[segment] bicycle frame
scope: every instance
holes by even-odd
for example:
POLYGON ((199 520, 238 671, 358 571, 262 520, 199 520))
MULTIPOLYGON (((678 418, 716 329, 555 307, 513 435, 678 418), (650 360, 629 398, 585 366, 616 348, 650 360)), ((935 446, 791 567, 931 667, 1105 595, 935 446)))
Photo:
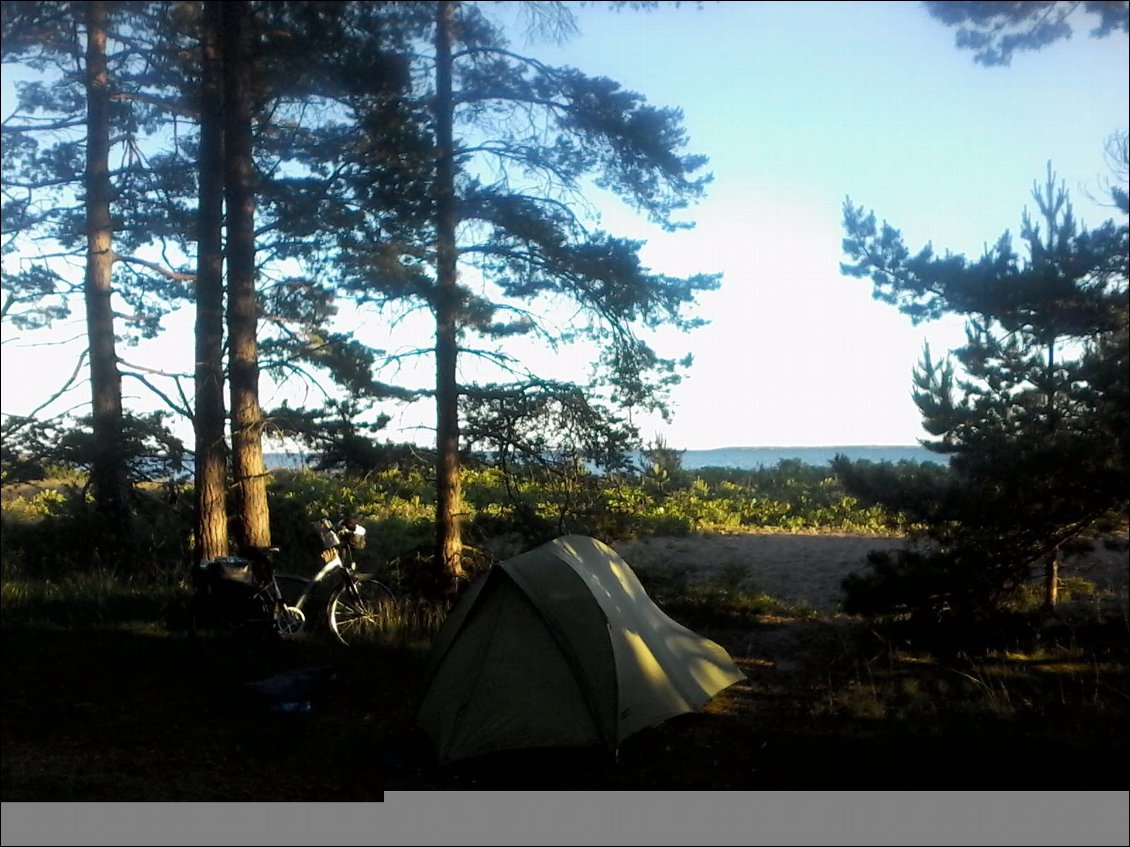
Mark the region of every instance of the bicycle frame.
POLYGON ((288 579, 305 579, 291 574, 272 574, 271 583, 281 604, 276 615, 276 624, 281 635, 288 638, 300 635, 305 630, 305 614, 303 608, 307 601, 314 592, 317 586, 326 581, 332 575, 340 573, 342 584, 350 584, 349 575, 353 567, 352 548, 347 544, 340 544, 333 548, 334 552, 333 558, 326 562, 314 577, 305 580, 306 584, 298 599, 292 605, 286 604, 278 587, 277 578, 281 576, 288 579), (296 610, 299 614, 295 616, 286 614, 288 609, 296 610))
MULTIPOLYGON (((323 566, 315 576, 307 580, 307 585, 293 606, 300 610, 318 585, 325 581, 331 575, 339 570, 346 570, 346 567, 339 553, 323 566)), ((293 576, 288 574, 280 574, 276 576, 293 576)))

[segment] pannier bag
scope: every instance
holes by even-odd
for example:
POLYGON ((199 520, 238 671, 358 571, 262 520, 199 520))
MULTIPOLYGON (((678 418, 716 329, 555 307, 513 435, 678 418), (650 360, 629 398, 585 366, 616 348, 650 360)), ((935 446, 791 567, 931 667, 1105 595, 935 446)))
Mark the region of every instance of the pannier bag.
POLYGON ((218 558, 200 563, 194 571, 194 583, 198 585, 202 582, 213 583, 220 581, 233 582, 250 585, 254 583, 254 578, 251 560, 232 556, 218 558))

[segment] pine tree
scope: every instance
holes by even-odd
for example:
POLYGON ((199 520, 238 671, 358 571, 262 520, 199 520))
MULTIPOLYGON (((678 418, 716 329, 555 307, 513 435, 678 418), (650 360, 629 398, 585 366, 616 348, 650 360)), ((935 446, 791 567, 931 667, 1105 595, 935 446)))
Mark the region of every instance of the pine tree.
MULTIPOLYGON (((1018 257, 1006 232, 978 262, 956 255, 937 256, 929 246, 912 257, 898 232, 848 201, 844 205, 845 252, 854 262, 842 266, 849 276, 870 277, 876 297, 893 303, 917 322, 953 312, 967 316, 967 344, 938 362, 927 348, 915 375, 914 399, 923 415, 924 428, 937 439, 926 446, 951 456, 951 475, 916 491, 920 501, 913 516, 926 522, 939 551, 933 558, 905 560, 933 576, 920 582, 917 601, 935 606, 991 607, 1027 580, 1038 565, 1044 568, 1046 606, 1055 604, 1061 546, 1113 513, 1125 515, 1130 478, 1126 445, 1127 225, 1109 221, 1090 231, 1077 226, 1066 189, 1056 183, 1050 164, 1045 182, 1032 188, 1038 216, 1023 215, 1021 234, 1027 256, 1018 257)), ((909 497, 898 482, 840 461, 839 468, 855 493, 892 505, 905 505, 909 497)))
MULTIPOLYGON (((196 401, 186 399, 179 377, 174 392, 162 391, 139 366, 126 372, 159 393, 176 412, 192 416, 197 429, 198 497, 203 497, 197 554, 216 555, 227 547, 224 515, 224 387, 227 372, 223 352, 222 210, 195 201, 198 186, 206 198, 224 190, 222 151, 202 136, 223 121, 222 86, 212 96, 218 110, 206 116, 207 97, 202 97, 201 16, 209 4, 167 2, 113 4, 110 65, 112 133, 124 146, 123 165, 112 171, 114 250, 97 254, 113 264, 113 295, 133 321, 110 326, 111 331, 149 337, 159 330, 161 315, 189 296, 196 273, 200 273, 196 401), (155 246, 181 264, 165 267, 136 258, 137 250, 155 246), (177 258, 197 254, 197 268, 177 258)), ((289 163, 304 160, 325 171, 317 157, 349 133, 308 106, 339 88, 344 76, 353 70, 352 85, 386 86, 385 52, 372 49, 375 40, 358 21, 371 17, 370 4, 257 4, 256 63, 249 73, 252 146, 260 159, 253 161, 245 144, 243 176, 255 189, 237 201, 252 214, 230 217, 242 222, 237 277, 256 286, 253 296, 243 289, 243 321, 258 348, 248 356, 247 330, 242 331, 240 376, 260 367, 278 377, 327 375, 361 397, 380 393, 370 374, 374 354, 346 336, 325 330, 334 311, 332 291, 307 279, 278 279, 263 270, 281 258, 314 255, 342 209, 308 202, 328 181, 299 192, 289 163), (336 23, 350 38, 319 38, 319 28, 336 23), (341 68, 340 56, 349 47, 351 59, 350 69, 341 68)), ((5 122, 4 251, 27 261, 25 236, 59 244, 59 253, 74 251, 88 218, 72 197, 82 191, 78 158, 85 145, 82 80, 65 73, 21 88, 21 113, 5 122)), ((73 15, 89 10, 89 4, 4 3, 4 55, 38 70, 83 65, 81 30, 73 15)), ((47 258, 5 276, 5 320, 30 331, 66 316, 77 289, 47 258)), ((255 433, 248 448, 255 451, 263 421, 236 430, 255 433)), ((262 542, 267 520, 259 518, 255 534, 262 542)), ((263 483, 263 473, 251 471, 245 477, 263 483)))
POLYGON ((929 0, 925 4, 932 16, 948 26, 957 27, 955 39, 957 48, 974 50, 975 61, 986 66, 1009 65, 1014 52, 1036 50, 1072 36, 1073 26, 1085 12, 1090 23, 1096 24, 1088 33, 1093 37, 1105 37, 1116 31, 1130 32, 1130 4, 1123 0, 1034 0, 1013 3, 1008 0, 929 0))
POLYGON ((200 95, 199 186, 197 247, 194 398, 195 472, 194 554, 198 562, 228 553, 226 416, 224 398, 225 375, 223 354, 224 320, 223 245, 222 241, 224 152, 223 137, 223 61, 220 33, 222 26, 219 2, 204 3, 200 36, 201 91, 200 95))
MULTIPOLYGON (((21 239, 34 235, 54 240, 65 254, 83 251, 85 269, 82 296, 86 319, 91 391, 91 478, 94 495, 113 549, 129 532, 129 493, 121 373, 115 324, 113 268, 122 257, 115 249, 117 223, 111 209, 115 192, 129 180, 130 165, 114 172, 110 159, 113 136, 132 121, 127 106, 115 109, 113 100, 129 72, 133 59, 128 48, 112 52, 108 44, 113 26, 108 2, 4 4, 3 21, 5 61, 21 59, 36 69, 64 69, 48 84, 26 84, 21 87, 19 112, 4 122, 4 221, 5 253, 16 252, 21 239)), ((22 329, 46 325, 69 314, 69 300, 76 292, 47 259, 5 276, 5 317, 22 329)))
POLYGON ((590 393, 603 386, 612 405, 662 407, 665 392, 678 378, 676 360, 661 357, 645 342, 641 331, 666 323, 689 329, 699 323, 683 313, 700 292, 718 286, 717 276, 704 274, 681 280, 651 272, 639 261, 640 244, 586 227, 583 217, 589 180, 640 209, 660 226, 679 228, 672 215, 702 194, 709 177, 698 175, 706 160, 680 153, 687 142, 678 110, 655 108, 609 79, 591 78, 572 68, 554 68, 511 50, 502 35, 475 4, 414 4, 413 11, 431 10, 430 22, 417 22, 433 48, 415 67, 414 79, 423 81, 407 114, 423 131, 415 141, 407 131, 401 137, 407 145, 427 144, 431 155, 427 168, 387 168, 388 151, 375 145, 361 150, 352 167, 390 182, 394 173, 406 190, 393 214, 347 231, 337 265, 339 291, 378 293, 389 305, 406 301, 426 304, 436 319, 437 486, 438 490, 436 556, 448 578, 460 575, 460 398, 472 398, 480 389, 457 380, 459 357, 482 354, 516 373, 515 388, 537 380, 498 347, 510 338, 537 334, 554 346, 591 338, 603 351, 590 393), (575 324, 556 331, 541 313, 554 304, 574 309, 575 324))

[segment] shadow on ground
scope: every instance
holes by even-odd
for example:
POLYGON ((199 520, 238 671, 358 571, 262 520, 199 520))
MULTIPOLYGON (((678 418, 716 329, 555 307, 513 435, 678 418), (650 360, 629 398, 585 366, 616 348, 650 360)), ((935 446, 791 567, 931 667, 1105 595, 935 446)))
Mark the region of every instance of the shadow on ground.
POLYGON ((1027 789, 1126 788, 1126 720, 1083 733, 1058 733, 1053 712, 996 718, 943 710, 901 714, 886 701, 882 712, 845 706, 861 675, 861 630, 841 621, 775 622, 715 636, 731 651, 749 678, 713 700, 702 713, 681 717, 627 739, 616 757, 595 751, 539 750, 497 755, 440 769, 432 766, 428 746, 412 725, 427 656, 421 649, 344 648, 319 640, 287 644, 250 658, 223 660, 202 656, 181 632, 4 627, 2 796, 5 801, 380 801, 385 790, 566 789, 612 790, 1027 789), (322 683, 310 695, 310 711, 275 713, 269 700, 249 695, 247 683, 299 668, 320 668, 322 683))

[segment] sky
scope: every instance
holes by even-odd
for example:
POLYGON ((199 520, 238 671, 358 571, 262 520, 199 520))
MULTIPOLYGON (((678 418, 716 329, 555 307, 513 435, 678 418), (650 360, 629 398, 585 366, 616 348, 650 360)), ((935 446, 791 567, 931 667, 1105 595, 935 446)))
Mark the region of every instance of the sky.
MULTIPOLYGON (((952 318, 916 327, 893 307, 873 300, 870 281, 841 276, 842 204, 847 196, 900 229, 912 251, 927 243, 975 258, 1006 229, 1016 234, 1035 179, 1043 177, 1049 160, 1070 190, 1078 219, 1095 226, 1111 213, 1097 202, 1107 170, 1102 145, 1114 131, 1127 129, 1130 65, 1126 36, 1091 39, 1085 19, 1070 40, 1014 57, 1011 67, 985 68, 954 46, 954 32, 931 18, 919 3, 706 3, 641 12, 611 12, 603 5, 576 8, 579 33, 563 44, 531 41, 517 28, 511 44, 550 64, 571 65, 592 76, 608 76, 657 105, 682 109, 691 152, 706 155, 714 178, 704 200, 681 214, 695 228, 666 234, 620 204, 598 199, 602 227, 614 234, 645 240, 644 265, 664 274, 722 273, 721 289, 702 295, 694 312, 709 324, 688 334, 665 330, 654 338, 659 353, 675 356, 693 353, 694 365, 672 395, 673 419, 637 416, 645 441, 660 436, 672 447, 912 445, 925 436, 911 394, 911 374, 926 341, 936 353, 961 345, 962 321, 952 318)), ((59 335, 77 340, 44 349, 4 331, 0 410, 26 414, 68 376, 82 347, 80 323, 59 335)), ((167 319, 165 339, 124 353, 124 359, 188 371, 171 351, 192 351, 189 309, 167 319)), ((343 315, 343 319, 391 350, 429 344, 427 316, 408 316, 387 338, 366 315, 343 315)), ((389 439, 428 442, 429 405, 393 408, 389 439)), ((535 370, 560 368, 562 358, 532 351, 535 370)), ((417 373, 401 372, 400 378, 426 383, 430 362, 417 373)), ((515 4, 485 4, 489 14, 508 14, 515 4)), ((137 408, 154 407, 128 382, 137 408)), ((68 408, 84 401, 80 392, 52 408, 68 408)), ((10 112, 10 80, 4 79, 4 115, 10 112)), ((265 407, 282 398, 264 386, 265 407)))

